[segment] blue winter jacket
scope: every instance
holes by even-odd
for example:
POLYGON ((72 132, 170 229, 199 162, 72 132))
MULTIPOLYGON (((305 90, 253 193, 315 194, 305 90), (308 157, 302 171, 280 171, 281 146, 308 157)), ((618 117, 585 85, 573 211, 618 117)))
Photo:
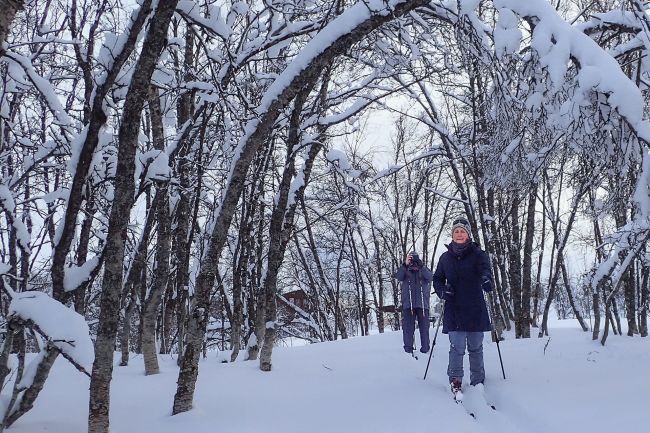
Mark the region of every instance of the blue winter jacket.
POLYGON ((489 258, 487 253, 480 249, 478 244, 472 242, 469 247, 458 256, 454 253, 451 246, 447 246, 448 250, 441 255, 435 272, 433 276, 433 286, 438 296, 442 298, 447 282, 451 287, 452 296, 447 296, 444 313, 443 328, 442 333, 452 331, 480 332, 491 331, 491 326, 483 292, 492 290, 492 283, 489 258))
POLYGON ((430 294, 431 290, 430 286, 432 278, 432 272, 426 266, 422 266, 416 273, 412 271, 403 263, 394 275, 394 277, 401 282, 401 297, 402 309, 421 308, 429 310, 430 306, 430 294))

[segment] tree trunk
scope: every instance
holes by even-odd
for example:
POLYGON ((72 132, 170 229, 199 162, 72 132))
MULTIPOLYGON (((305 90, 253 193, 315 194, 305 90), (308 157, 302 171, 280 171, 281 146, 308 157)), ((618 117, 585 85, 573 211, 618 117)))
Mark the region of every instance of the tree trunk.
MULTIPOLYGON (((142 350, 146 375, 159 374, 156 343, 156 325, 162 299, 168 284, 170 248, 171 244, 171 225, 169 203, 169 194, 167 185, 158 185, 154 202, 158 204, 155 211, 158 228, 155 259, 156 267, 148 297, 143 307, 144 311, 142 317, 142 350)), ((163 120, 160 103, 160 97, 156 88, 151 86, 148 97, 152 136, 154 149, 164 151, 164 133, 163 120)))
POLYGON ((368 198, 368 207, 371 229, 372 239, 375 249, 374 254, 377 277, 378 279, 378 296, 379 302, 377 310, 377 324, 379 333, 384 333, 385 327, 384 310, 383 312, 384 302, 384 282, 383 273, 384 271, 381 258, 382 255, 379 241, 376 233, 374 224, 372 220, 372 212, 370 208, 371 206, 368 198))
MULTIPOLYGON (((12 373, 12 366, 10 360, 12 350, 13 346, 13 342, 16 332, 15 326, 11 323, 7 323, 5 337, 0 350, 0 383, 5 384, 7 377, 12 373)), ((0 289, 4 290, 5 288, 2 279, 0 279, 0 289)), ((9 408, 6 408, 5 411, 9 408)))
MULTIPOLYGON (((628 336, 632 336, 638 332, 636 320, 636 287, 632 271, 633 265, 632 263, 623 274, 620 283, 623 289, 625 313, 628 324, 628 336)), ((627 210, 624 205, 619 204, 614 211, 614 215, 617 229, 620 229, 626 225, 628 219, 627 210)), ((612 304, 614 316, 616 320, 618 333, 621 333, 620 319, 615 301, 612 304)), ((624 188, 621 181, 617 179, 614 183, 620 188, 624 188)), ((624 203, 620 197, 618 203, 624 203)))
MULTIPOLYGON (((594 326, 592 332, 592 339, 597 341, 600 331, 601 312, 600 303, 600 292, 604 290, 602 281, 597 287, 591 287, 592 291, 592 300, 594 316, 594 326)), ((600 227, 598 219, 594 216, 592 219, 594 239, 594 246, 596 254, 597 263, 602 263, 605 259, 605 255, 601 247, 603 243, 600 227)), ((595 204, 596 198, 595 193, 591 188, 588 192, 589 198, 590 211, 595 214, 595 204)))
MULTIPOLYGON (((554 235, 554 239, 553 246, 557 248, 554 271, 549 286, 549 291, 545 305, 542 323, 538 335, 540 338, 544 335, 548 335, 548 316, 551 304, 556 294, 557 283, 564 264, 564 250, 567 244, 569 235, 572 229, 576 217, 578 205, 582 196, 588 192, 587 183, 587 178, 584 178, 578 188, 572 200, 572 206, 568 220, 564 229, 564 232, 560 239, 559 219, 551 214, 551 223, 554 235)), ((546 178, 547 188, 550 197, 551 187, 547 176, 546 178)), ((548 205, 553 213, 553 204, 549 198, 548 205)), ((581 325, 586 332, 586 329, 583 321, 581 325)), ((559 212, 559 206, 555 209, 555 213, 559 212)), ((562 182, 560 182, 560 187, 562 186, 562 182)))
MULTIPOLYGON (((266 205, 261 199, 257 204, 260 208, 253 211, 248 219, 253 233, 249 233, 251 250, 254 250, 254 261, 255 265, 249 281, 248 298, 248 315, 247 319, 248 333, 246 337, 246 360, 257 360, 263 340, 265 330, 264 326, 266 301, 262 292, 264 283, 264 267, 265 257, 264 246, 267 240, 263 235, 266 225, 267 217, 265 213, 266 205), (253 229, 254 219, 257 226, 253 229)), ((257 165, 257 171, 254 177, 257 181, 257 185, 254 190, 257 197, 263 197, 265 190, 265 175, 272 160, 275 147, 275 139, 267 145, 263 156, 257 159, 261 160, 257 165)))
MULTIPOLYGON (((24 378, 29 381, 32 379, 24 376, 25 370, 25 326, 19 326, 17 331, 14 336, 13 343, 13 350, 15 353, 17 364, 15 370, 15 378, 11 397, 8 406, 9 410, 5 414, 2 425, 10 426, 17 418, 31 409, 32 407, 22 403, 21 388, 20 384, 24 378), (17 408, 15 405, 17 401, 21 401, 17 408), (12 421, 12 415, 17 415, 12 421)), ((42 349, 47 352, 47 347, 42 349)), ((47 378, 43 377, 43 382, 47 378)))
POLYGON ((612 314, 613 318, 615 321, 615 331, 618 335, 622 335, 622 329, 619 311, 618 310, 618 306, 616 301, 613 297, 611 302, 612 308, 612 314))
MULTIPOLYGON (((365 283, 363 276, 364 272, 362 268, 356 243, 354 237, 354 230, 351 228, 350 244, 352 259, 352 266, 355 277, 355 283, 357 287, 357 305, 359 317, 359 323, 362 336, 367 336, 369 333, 369 327, 367 310, 368 306, 365 283)), ((367 249, 364 241, 357 221, 354 221, 361 239, 366 256, 364 262, 364 264, 367 260, 367 249)))
POLYGON ((568 274, 564 260, 562 260, 561 265, 561 269, 568 300, 574 314, 574 316, 578 321, 583 331, 588 331, 588 327, 585 322, 580 311, 577 307, 575 303, 574 298, 569 279, 568 274))
POLYGON ((161 303, 168 281, 171 238, 171 227, 169 211, 169 202, 167 188, 163 187, 157 191, 159 207, 156 211, 158 223, 158 228, 155 260, 156 264, 151 288, 147 299, 143 307, 144 311, 142 317, 142 350, 146 375, 159 374, 156 343, 156 325, 161 303))
MULTIPOLYGON (((188 151, 186 147, 182 147, 177 158, 177 171, 179 180, 178 199, 174 215, 173 248, 173 260, 175 271, 173 285, 176 296, 175 302, 177 310, 177 328, 178 354, 177 363, 180 367, 182 361, 188 310, 189 272, 191 237, 190 223, 197 220, 192 217, 191 199, 189 191, 191 190, 190 179, 191 164, 186 158, 188 151)), ((183 66, 185 75, 184 79, 188 82, 193 80, 193 70, 195 61, 194 48, 194 37, 192 29, 187 29, 185 36, 185 48, 183 66)), ((194 111, 192 92, 184 92, 179 99, 177 113, 177 123, 180 129, 188 122, 194 111)), ((198 207, 198 199, 201 186, 201 178, 198 176, 195 198, 195 214, 198 207)))
POLYGON ((394 330, 399 331, 401 326, 400 313, 400 290, 399 285, 395 279, 391 278, 392 295, 394 308, 393 318, 394 324, 394 330))
POLYGON ((159 354, 170 354, 173 340, 172 337, 173 324, 176 317, 177 301, 174 291, 173 279, 170 277, 167 282, 162 309, 162 328, 160 338, 160 347, 159 354))
POLYGON ((263 292, 263 297, 266 303, 265 308, 266 318, 265 323, 264 338, 260 353, 259 360, 260 370, 268 372, 272 370, 272 364, 271 360, 273 347, 275 343, 275 339, 277 332, 276 320, 277 318, 277 300, 274 292, 268 290, 263 292))
MULTIPOLYGON (((322 73, 323 68, 339 55, 345 52, 354 44, 382 25, 406 14, 418 7, 427 4, 427 0, 411 0, 398 3, 392 13, 372 14, 368 11, 369 17, 330 41, 296 73, 290 68, 290 79, 285 82, 278 78, 278 83, 283 83, 274 88, 275 93, 268 95, 263 111, 245 127, 251 133, 242 138, 241 151, 233 163, 228 184, 224 192, 207 249, 201 263, 195 286, 195 293, 188 328, 188 332, 172 413, 177 414, 191 409, 198 371, 198 365, 200 350, 206 330, 210 299, 210 292, 215 280, 214 268, 221 254, 230 224, 242 191, 250 163, 259 148, 268 138, 280 113, 306 84, 322 73)), ((355 9, 351 13, 357 14, 360 9, 355 9)))
POLYGON ((545 230, 546 218, 542 218, 542 227, 540 243, 540 250, 538 258, 536 279, 535 283, 533 299, 533 310, 531 324, 532 327, 538 327, 539 303, 542 297, 542 285, 541 281, 542 269, 545 247, 544 248, 546 236, 545 230))
POLYGON ((592 333, 592 340, 597 340, 600 332, 600 322, 601 318, 600 309, 600 297, 596 289, 592 294, 592 300, 594 316, 594 323, 592 333))
MULTIPOLYGON (((510 286, 507 272, 505 264, 505 253, 503 249, 502 244, 499 240, 501 237, 495 224, 490 224, 490 228, 493 241, 494 254, 492 258, 494 263, 492 267, 494 271, 496 295, 495 304, 502 313, 498 315, 503 318, 504 325, 506 330, 511 330, 511 323, 514 319, 506 294, 510 286), (499 279, 499 274, 502 277, 499 279)), ((487 197, 488 211, 490 215, 496 215, 494 191, 490 190, 487 197)))
MULTIPOLYGON (((304 190, 309 180, 314 161, 322 146, 318 143, 322 137, 317 138, 310 147, 302 170, 303 180, 302 184, 291 196, 291 189, 292 181, 297 175, 295 167, 296 150, 300 143, 300 122, 304 104, 313 86, 313 82, 306 85, 296 97, 290 119, 287 146, 287 159, 279 187, 277 204, 272 213, 269 231, 269 250, 267 254, 267 268, 263 286, 266 302, 265 314, 264 343, 260 356, 260 370, 265 371, 270 371, 272 367, 271 356, 275 341, 277 313, 277 279, 287 246, 290 240, 294 225, 294 219, 296 207, 302 200, 304 190)), ((329 73, 325 72, 326 78, 329 73)))
POLYGON ((94 96, 88 122, 85 126, 85 138, 77 156, 76 167, 65 208, 65 212, 59 225, 60 238, 56 241, 52 257, 51 277, 53 297, 65 303, 72 294, 64 290, 64 281, 66 262, 69 251, 76 232, 78 214, 84 199, 84 192, 95 151, 99 141, 99 136, 107 120, 107 116, 104 111, 105 99, 112 87, 122 67, 133 51, 142 28, 151 11, 151 0, 143 0, 140 8, 130 23, 129 31, 121 50, 113 52, 111 69, 106 70, 104 82, 94 90, 94 96))
POLYGON ((529 195, 525 233, 523 265, 521 308, 521 336, 524 338, 530 338, 530 326, 531 322, 530 309, 531 294, 534 290, 532 280, 532 262, 533 244, 535 228, 535 213, 538 185, 536 182, 530 191, 529 195))
POLYGON ((320 282, 324 288, 324 295, 328 304, 328 308, 331 308, 334 319, 334 329, 332 333, 333 340, 337 339, 338 335, 339 316, 335 294, 330 282, 326 276, 319 256, 311 226, 310 219, 304 201, 304 197, 300 200, 309 247, 316 267, 320 282))
POLYGON ((0 57, 5 53, 4 44, 10 31, 11 24, 17 12, 23 8, 24 4, 24 0, 0 0, 0 10, 3 12, 0 15, 0 57))
MULTIPOLYGON (((255 236, 252 219, 256 216, 257 202, 255 196, 262 197, 262 193, 256 194, 258 186, 253 183, 249 191, 245 191, 242 202, 242 207, 239 231, 233 261, 232 293, 233 307, 231 326, 231 362, 235 361, 240 351, 242 340, 242 330, 244 323, 244 306, 243 302, 244 294, 243 285, 247 284, 252 287, 250 279, 249 264, 252 249, 255 241, 254 236, 255 236)), ((263 158, 258 158, 261 160, 257 162, 258 169, 256 179, 260 179, 258 182, 262 185, 264 177, 262 173, 265 166, 263 158)), ((261 232, 256 235, 261 236, 261 232)))
POLYGON ((309 294, 312 305, 314 305, 316 310, 316 316, 321 332, 320 339, 330 341, 334 339, 332 331, 327 319, 327 313, 320 301, 320 295, 316 281, 316 278, 311 270, 303 252, 296 233, 294 231, 293 236, 294 242, 298 256, 307 276, 309 287, 310 289, 309 294))
POLYGON ((88 427, 89 433, 109 433, 110 384, 112 377, 114 348, 119 318, 126 234, 135 191, 134 173, 135 169, 135 157, 140 129, 140 122, 144 105, 148 95, 151 77, 167 40, 167 31, 178 0, 160 0, 143 43, 142 51, 136 63, 125 101, 122 119, 118 135, 119 144, 115 179, 114 198, 109 219, 105 253, 105 266, 100 303, 100 310, 95 349, 96 353, 91 376, 88 427))
MULTIPOLYGON (((123 327, 120 339, 120 346, 122 353, 120 366, 124 366, 128 365, 129 358, 131 330, 131 318, 138 304, 138 297, 143 304, 145 298, 141 293, 146 292, 147 278, 146 264, 149 241, 156 213, 157 203, 154 197, 153 203, 147 200, 147 216, 137 248, 135 251, 128 270, 128 274, 125 280, 122 305, 125 305, 123 327)), ((137 352, 141 354, 141 332, 137 341, 137 352)))
POLYGON ((511 211, 511 217, 512 225, 510 229, 510 241, 508 246, 509 256, 509 262, 511 290, 511 297, 513 305, 515 321, 515 334, 516 338, 522 338, 524 334, 523 327, 523 320, 522 289, 522 274, 520 250, 521 245, 520 238, 519 215, 519 206, 520 200, 516 193, 514 193, 511 211))
POLYGON ((344 230, 336 266, 336 277, 334 301, 335 321, 335 339, 339 331, 342 339, 347 339, 348 337, 346 326, 340 305, 341 283, 341 270, 343 258, 344 248, 349 227, 347 218, 344 230))
MULTIPOLYGON (((555 296, 555 294, 559 272, 555 272, 552 279, 549 283, 549 289, 546 300, 541 324, 538 335, 539 339, 545 335, 548 335, 548 317, 550 310, 551 305, 555 296)), ((562 253, 560 250, 556 259, 556 269, 560 268, 559 267, 559 262, 561 261, 562 253)))
POLYGON ((607 286, 606 284, 603 284, 603 289, 602 296, 605 301, 604 305, 605 319, 605 324, 602 337, 601 338, 600 343, 604 346, 609 333, 610 324, 612 323, 612 316, 610 307, 612 302, 613 298, 609 298, 606 290, 607 286))
MULTIPOLYGON (((20 253, 20 280, 21 278, 20 289, 21 292, 27 291, 30 278, 30 260, 31 252, 22 247, 21 246, 20 253)), ((25 202, 23 205, 23 215, 21 216, 23 224, 27 230, 28 238, 32 239, 32 230, 33 226, 30 213, 29 199, 31 198, 30 189, 30 177, 26 175, 25 182, 25 189, 24 196, 25 202)))
MULTIPOLYGON (((95 200, 92 192, 89 192, 86 204, 85 218, 81 227, 79 239, 79 245, 77 249, 77 265, 80 266, 86 262, 91 233, 92 223, 96 209, 95 204, 95 200)), ((83 316, 85 313, 85 300, 88 282, 75 290, 74 297, 74 304, 76 312, 83 316)), ((86 188, 90 188, 89 184, 86 188)))
POLYGON ((41 350, 47 350, 45 356, 38 364, 35 370, 32 385, 22 393, 19 406, 12 411, 6 418, 4 423, 6 427, 9 427, 23 415, 33 408, 34 403, 36 399, 43 387, 56 358, 58 357, 58 351, 52 348, 48 349, 44 348, 41 350))
POLYGON ((634 276, 634 264, 631 264, 625 272, 622 283, 623 285, 624 293, 625 311, 628 327, 627 335, 632 336, 639 333, 636 318, 637 311, 636 298, 636 284, 634 276))
MULTIPOLYGON (((238 258, 236 254, 235 258, 239 263, 233 267, 232 297, 233 299, 233 319, 231 323, 231 348, 232 350, 230 362, 234 362, 236 359, 240 350, 242 337, 243 315, 243 302, 242 298, 243 294, 242 288, 242 261, 244 262, 243 266, 247 266, 246 258, 238 258)), ((242 231, 240 231, 240 236, 243 234, 242 231)), ((241 243, 241 237, 240 237, 239 242, 241 243)), ((243 221, 241 225, 245 225, 243 221)))
POLYGON ((648 326, 647 322, 648 310, 648 305, 650 301, 650 290, 649 286, 650 282, 650 269, 644 265, 641 272, 642 273, 640 310, 639 325, 639 330, 641 337, 648 337, 648 326))
POLYGON ((131 319, 136 305, 137 294, 135 292, 135 288, 132 287, 127 308, 125 309, 124 318, 120 340, 121 357, 120 366, 128 366, 130 350, 131 319))

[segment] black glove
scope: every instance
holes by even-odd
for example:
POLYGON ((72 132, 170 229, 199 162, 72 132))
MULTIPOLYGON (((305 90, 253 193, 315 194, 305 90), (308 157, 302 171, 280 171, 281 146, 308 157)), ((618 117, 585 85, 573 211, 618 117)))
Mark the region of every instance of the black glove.
POLYGON ((449 283, 447 283, 444 288, 443 291, 442 299, 446 301, 449 301, 453 299, 454 295, 454 290, 453 286, 449 283))
POLYGON ((486 292, 491 292, 492 290, 492 284, 490 279, 485 279, 482 283, 482 289, 486 292))

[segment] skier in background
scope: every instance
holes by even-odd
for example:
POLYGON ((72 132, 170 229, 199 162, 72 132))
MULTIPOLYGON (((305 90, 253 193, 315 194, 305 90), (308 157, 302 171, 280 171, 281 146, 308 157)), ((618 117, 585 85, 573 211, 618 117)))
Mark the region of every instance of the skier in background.
POLYGON ((395 274, 394 277, 401 282, 402 323, 404 351, 408 353, 413 353, 414 347, 415 320, 417 319, 421 343, 420 352, 425 353, 429 352, 429 317, 430 285, 432 278, 432 272, 423 263, 420 259, 416 251, 411 251, 395 274))

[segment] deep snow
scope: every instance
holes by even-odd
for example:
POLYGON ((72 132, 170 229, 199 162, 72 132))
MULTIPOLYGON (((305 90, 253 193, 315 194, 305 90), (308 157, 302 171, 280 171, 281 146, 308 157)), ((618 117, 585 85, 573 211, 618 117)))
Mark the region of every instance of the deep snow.
MULTIPOLYGON (((273 370, 270 374, 259 371, 257 362, 219 363, 225 354, 212 353, 202 362, 195 400, 195 409, 186 414, 170 417, 177 373, 174 358, 161 356, 161 375, 144 377, 141 356, 133 355, 129 368, 116 366, 112 389, 111 432, 265 433, 414 432, 575 433, 607 433, 619 431, 650 431, 650 414, 647 397, 650 386, 650 339, 611 335, 605 347, 590 340, 590 334, 581 332, 572 321, 552 323, 550 338, 520 340, 508 339, 500 343, 508 380, 502 380, 496 347, 485 334, 486 398, 499 409, 493 412, 483 401, 480 393, 465 383, 465 405, 477 415, 476 421, 453 402, 447 389, 446 367, 448 344, 446 335, 439 334, 427 380, 423 381, 427 355, 415 360, 401 351, 401 333, 392 332, 306 346, 278 348, 274 351, 273 370)), ((86 431, 89 380, 60 357, 35 408, 8 430, 17 433, 81 433, 86 431)))

